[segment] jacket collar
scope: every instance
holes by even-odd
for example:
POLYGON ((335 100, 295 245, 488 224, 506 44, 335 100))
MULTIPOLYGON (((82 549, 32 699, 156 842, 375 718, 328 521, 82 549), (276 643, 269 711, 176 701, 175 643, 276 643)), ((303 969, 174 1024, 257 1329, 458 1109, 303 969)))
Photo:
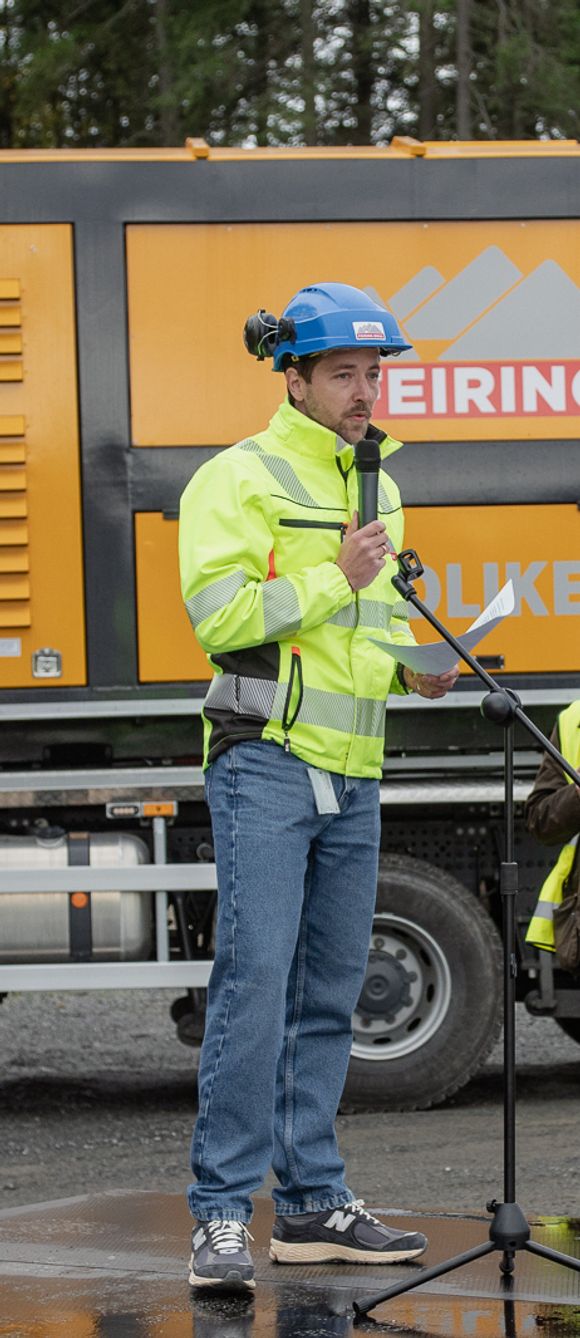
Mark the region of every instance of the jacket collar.
MULTIPOLYGON (((349 469, 354 459, 354 448, 329 429, 297 410, 286 399, 270 421, 270 429, 284 445, 297 454, 314 458, 331 460, 338 459, 344 472, 349 469)), ((402 444, 371 424, 367 432, 367 439, 372 437, 379 445, 382 460, 401 448, 402 444)))

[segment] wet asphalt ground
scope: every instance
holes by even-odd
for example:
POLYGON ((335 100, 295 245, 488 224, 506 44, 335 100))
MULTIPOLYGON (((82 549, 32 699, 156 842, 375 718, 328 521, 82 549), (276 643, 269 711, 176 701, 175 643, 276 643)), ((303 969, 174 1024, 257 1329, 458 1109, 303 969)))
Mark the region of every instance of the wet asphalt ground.
MULTIPOLYGON (((174 992, 161 990, 67 994, 9 995, 0 1008, 0 1206, 6 1208, 110 1189, 152 1189, 163 1192, 181 1192, 188 1181, 189 1140, 195 1113, 195 1053, 179 1044, 168 1011, 174 992)), ((444 1210, 481 1214, 489 1197, 502 1197, 502 1053, 499 1045, 479 1075, 445 1105, 429 1111, 408 1113, 369 1111, 338 1115, 338 1135, 351 1189, 369 1204, 418 1212, 444 1210)), ((553 1019, 531 1019, 520 1005, 517 1011, 518 1105, 516 1197, 527 1214, 580 1214, 580 1171, 578 1161, 580 1047, 564 1035, 553 1019)))

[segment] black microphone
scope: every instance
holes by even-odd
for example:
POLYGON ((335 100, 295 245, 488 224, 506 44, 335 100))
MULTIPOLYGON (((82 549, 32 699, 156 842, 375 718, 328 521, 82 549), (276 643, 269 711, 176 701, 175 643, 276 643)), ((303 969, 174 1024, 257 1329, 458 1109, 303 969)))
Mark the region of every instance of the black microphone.
POLYGON ((378 488, 380 465, 380 451, 378 443, 373 438, 360 440, 355 447, 355 463, 358 476, 358 499, 359 529, 378 517, 378 488))

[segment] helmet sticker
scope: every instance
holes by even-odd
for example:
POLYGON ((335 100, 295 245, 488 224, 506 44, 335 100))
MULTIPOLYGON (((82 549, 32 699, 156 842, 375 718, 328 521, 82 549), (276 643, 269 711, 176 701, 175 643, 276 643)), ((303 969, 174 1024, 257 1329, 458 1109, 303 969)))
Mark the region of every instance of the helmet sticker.
POLYGON ((367 320, 369 321, 357 321, 353 322, 353 330, 356 340, 370 340, 374 341, 379 340, 383 340, 386 338, 383 324, 379 321, 367 320))

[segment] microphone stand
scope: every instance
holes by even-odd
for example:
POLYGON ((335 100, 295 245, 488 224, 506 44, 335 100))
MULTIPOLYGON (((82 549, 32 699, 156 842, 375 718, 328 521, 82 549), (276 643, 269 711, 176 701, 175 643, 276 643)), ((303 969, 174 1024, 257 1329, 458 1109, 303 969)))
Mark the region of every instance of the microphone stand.
POLYGON ((515 947, 515 904, 518 882, 518 867, 514 859, 514 726, 516 719, 554 760, 575 784, 580 784, 580 776, 555 747, 526 715, 515 692, 502 688, 462 646, 418 597, 412 582, 423 574, 423 568, 415 551, 408 549, 398 555, 399 573, 391 579, 400 596, 413 605, 489 689, 480 706, 483 716, 504 728, 504 776, 505 798, 504 821, 505 856, 500 868, 500 891, 502 902, 503 936, 504 1024, 504 1203, 491 1199, 486 1210, 492 1214, 488 1241, 430 1268, 420 1269, 413 1278, 398 1283, 378 1294, 362 1297, 354 1302, 355 1323, 381 1303, 459 1268, 496 1250, 503 1254, 499 1264, 505 1288, 511 1283, 515 1256, 522 1249, 580 1273, 580 1259, 571 1257, 535 1242, 530 1237, 530 1227, 515 1197, 515 986, 517 970, 515 947))

